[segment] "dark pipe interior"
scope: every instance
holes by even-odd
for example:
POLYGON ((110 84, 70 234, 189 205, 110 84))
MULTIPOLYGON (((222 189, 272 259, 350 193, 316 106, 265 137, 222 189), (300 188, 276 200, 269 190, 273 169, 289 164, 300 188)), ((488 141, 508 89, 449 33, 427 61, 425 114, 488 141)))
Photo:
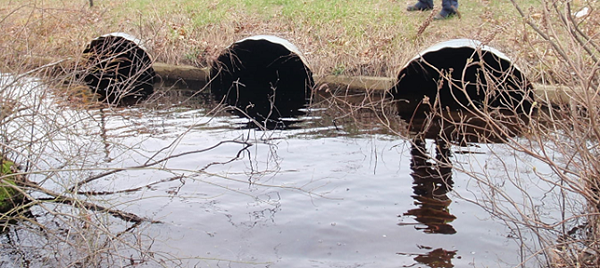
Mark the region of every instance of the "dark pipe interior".
POLYGON ((219 56, 211 71, 211 90, 218 101, 223 101, 229 105, 237 107, 236 113, 241 116, 247 115, 252 118, 262 121, 269 119, 277 120, 281 118, 297 116, 303 114, 299 109, 304 108, 307 103, 308 92, 314 84, 311 71, 302 61, 300 57, 281 45, 265 40, 246 40, 235 44, 219 56))
POLYGON ((409 109, 400 109, 412 114, 425 95, 429 97, 429 101, 432 105, 436 102, 439 91, 439 102, 444 110, 447 106, 451 110, 469 110, 475 105, 479 109, 485 106, 493 108, 505 108, 509 111, 513 111, 518 113, 529 112, 533 98, 533 90, 521 72, 508 61, 500 58, 492 52, 486 51, 477 51, 469 46, 459 48, 446 48, 424 54, 421 58, 416 59, 409 63, 399 74, 397 83, 392 91, 395 99, 408 100, 409 109), (466 94, 461 88, 466 87, 466 94), (440 73, 444 74, 445 79, 440 73), (471 99, 473 104, 468 100, 471 99))
POLYGON ((100 95, 100 100, 112 104, 123 105, 134 104, 146 98, 154 92, 154 81, 155 73, 152 67, 152 62, 148 54, 135 43, 120 36, 105 36, 94 40, 85 48, 84 52, 88 58, 88 69, 84 79, 92 91, 100 95))

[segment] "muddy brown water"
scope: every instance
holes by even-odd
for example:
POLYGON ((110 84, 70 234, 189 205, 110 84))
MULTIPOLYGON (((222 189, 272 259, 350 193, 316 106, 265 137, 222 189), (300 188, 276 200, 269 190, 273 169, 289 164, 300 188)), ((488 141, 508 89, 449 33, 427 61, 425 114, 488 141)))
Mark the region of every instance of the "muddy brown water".
MULTIPOLYGON (((84 141, 61 144, 65 148, 47 148, 53 159, 46 164, 68 163, 67 167, 84 167, 89 176, 114 168, 133 167, 164 158, 169 159, 152 167, 131 169, 98 179, 81 187, 87 191, 118 191, 145 186, 140 189, 96 197, 100 203, 160 222, 148 223, 129 231, 147 246, 144 250, 152 253, 135 259, 141 267, 175 266, 190 267, 515 267, 536 250, 536 238, 523 231, 518 240, 513 228, 481 206, 489 195, 482 183, 462 171, 448 168, 443 163, 453 163, 473 172, 486 173, 492 182, 518 200, 522 196, 519 187, 527 187, 532 207, 549 208, 548 217, 555 217, 548 193, 551 186, 541 184, 531 173, 532 165, 544 172, 542 165, 524 156, 517 156, 504 144, 471 144, 467 147, 439 144, 429 139, 417 144, 397 136, 369 131, 350 131, 346 126, 335 125, 322 114, 326 109, 316 109, 289 130, 266 130, 244 128, 245 120, 229 114, 209 115, 210 107, 159 106, 152 108, 123 108, 112 110, 70 110, 72 114, 84 113, 77 124, 86 128, 84 141), (84 159, 74 162, 64 161, 71 149, 87 149, 84 159), (508 181, 509 173, 523 175, 518 187, 508 181), (502 164, 496 155, 504 159, 502 164)), ((69 186, 74 183, 66 168, 61 178, 70 177, 69 186)), ((122 228, 124 223, 116 223, 109 228, 122 228)), ((535 256, 525 264, 536 265, 535 256)))

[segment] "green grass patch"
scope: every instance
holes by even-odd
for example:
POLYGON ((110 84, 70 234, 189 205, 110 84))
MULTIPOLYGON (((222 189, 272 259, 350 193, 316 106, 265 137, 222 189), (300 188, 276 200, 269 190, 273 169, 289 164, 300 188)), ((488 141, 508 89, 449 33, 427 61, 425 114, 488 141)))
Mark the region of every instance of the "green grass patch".
POLYGON ((21 194, 16 188, 16 184, 14 180, 13 171, 14 162, 6 160, 2 160, 0 167, 0 213, 6 212, 10 210, 14 207, 15 201, 22 198, 21 194))

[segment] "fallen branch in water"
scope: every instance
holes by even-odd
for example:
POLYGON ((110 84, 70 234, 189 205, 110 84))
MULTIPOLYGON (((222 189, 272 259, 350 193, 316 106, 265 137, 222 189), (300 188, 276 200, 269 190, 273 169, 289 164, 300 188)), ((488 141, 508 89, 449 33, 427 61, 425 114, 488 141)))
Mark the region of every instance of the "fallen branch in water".
POLYGON ((105 212, 115 217, 123 220, 129 222, 140 223, 144 221, 154 223, 160 223, 160 221, 154 221, 146 218, 140 217, 132 213, 126 212, 120 210, 112 209, 107 208, 93 203, 87 202, 73 198, 63 196, 59 196, 61 195, 50 198, 39 198, 36 200, 45 201, 50 201, 63 204, 70 205, 77 205, 90 210, 101 212, 105 212))
POLYGON ((129 193, 138 191, 145 188, 148 188, 157 184, 168 182, 176 180, 181 180, 184 176, 183 174, 177 176, 164 179, 157 181, 138 187, 121 190, 115 191, 78 191, 77 194, 84 195, 107 195, 123 193, 129 193))
MULTIPOLYGON (((124 168, 117 168, 113 170, 90 177, 82 181, 76 183, 73 187, 69 188, 70 193, 71 192, 85 184, 89 183, 96 180, 125 170, 138 169, 150 167, 164 162, 171 159, 187 155, 205 152, 216 148, 224 144, 230 143, 242 144, 246 146, 240 151, 242 151, 251 146, 253 144, 243 141, 230 140, 228 141, 222 141, 210 147, 203 149, 191 151, 169 156, 153 162, 146 162, 145 164, 137 166, 124 168)), ((235 158, 239 157, 239 152, 238 154, 235 158)))
POLYGON ((69 205, 82 207, 91 210, 101 212, 105 212, 115 217, 123 220, 129 222, 139 223, 144 222, 159 223, 159 221, 155 221, 138 216, 132 213, 126 212, 116 209, 107 208, 93 203, 81 200, 76 198, 68 197, 42 187, 36 183, 28 180, 21 180, 16 187, 21 188, 19 190, 24 192, 23 189, 38 191, 51 197, 33 198, 28 194, 28 198, 33 201, 41 201, 59 203, 69 205))

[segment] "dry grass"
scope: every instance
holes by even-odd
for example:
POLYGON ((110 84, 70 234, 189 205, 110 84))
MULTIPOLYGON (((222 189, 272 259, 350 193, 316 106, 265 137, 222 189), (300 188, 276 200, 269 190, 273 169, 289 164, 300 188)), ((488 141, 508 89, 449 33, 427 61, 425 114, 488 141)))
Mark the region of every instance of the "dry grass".
MULTIPOLYGON (((536 65, 538 60, 527 56, 536 52, 537 47, 530 47, 528 42, 535 41, 510 4, 486 0, 470 1, 460 4, 461 17, 445 21, 429 22, 430 12, 418 12, 410 13, 405 10, 410 1, 381 0, 369 1, 282 1, 113 1, 97 1, 91 9, 86 1, 40 0, 18 1, 2 0, 1 24, 8 34, 0 38, 3 62, 21 61, 23 56, 32 55, 68 57, 77 56, 91 39, 100 35, 116 31, 130 33, 147 41, 146 45, 156 60, 162 62, 205 66, 228 45, 247 36, 262 34, 278 35, 291 41, 304 53, 316 75, 335 74, 387 76, 392 77, 396 75, 400 67, 421 50, 437 42, 455 38, 468 38, 477 39, 505 51, 521 65, 536 65)), ((528 8, 533 1, 521 1, 528 8)))

